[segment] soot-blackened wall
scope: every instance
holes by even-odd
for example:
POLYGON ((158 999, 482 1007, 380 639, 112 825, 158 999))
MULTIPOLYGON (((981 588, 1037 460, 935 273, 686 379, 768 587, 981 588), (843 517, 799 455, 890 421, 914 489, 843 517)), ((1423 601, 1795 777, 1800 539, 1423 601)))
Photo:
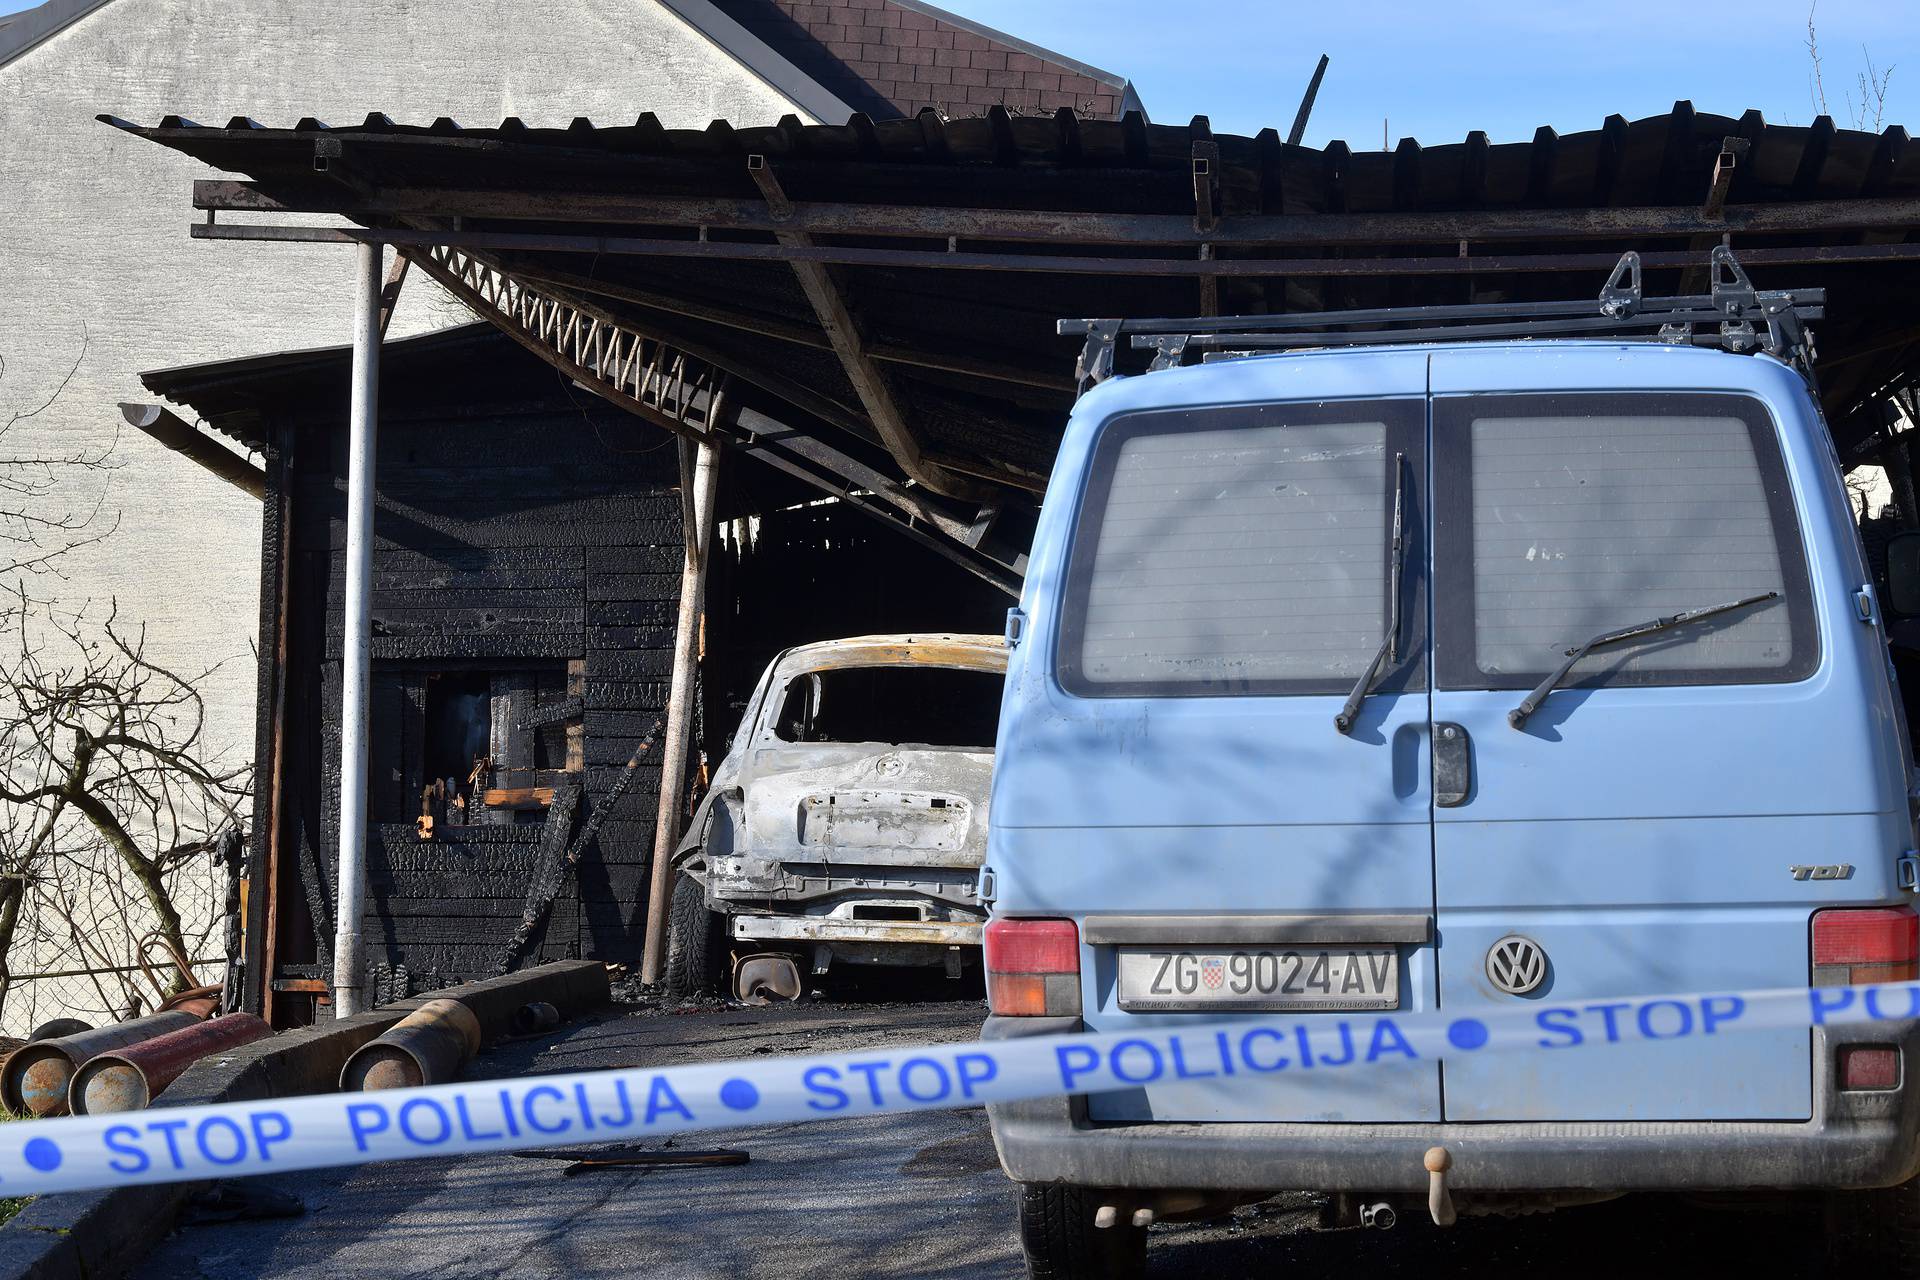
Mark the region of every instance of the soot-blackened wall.
MULTIPOLYGON (((458 792, 476 743, 516 770, 493 784, 565 791, 570 767, 584 788, 566 835, 571 841, 612 792, 635 748, 664 714, 683 545, 676 454, 671 438, 536 371, 533 399, 465 401, 460 382, 413 383, 390 361, 378 442, 367 908, 364 927, 377 999, 493 972, 518 925, 550 825, 564 815, 529 798, 516 807, 422 801, 437 777, 458 792), (432 839, 422 839, 415 821, 425 807, 436 814, 432 839), (569 696, 582 698, 581 715, 563 715, 569 696)), ((281 432, 290 510, 282 853, 276 974, 283 991, 329 976, 336 862, 345 526, 345 432, 331 415, 293 424, 281 432)), ((579 851, 545 920, 515 963, 584 955, 635 962, 640 952, 658 789, 657 748, 579 851)))

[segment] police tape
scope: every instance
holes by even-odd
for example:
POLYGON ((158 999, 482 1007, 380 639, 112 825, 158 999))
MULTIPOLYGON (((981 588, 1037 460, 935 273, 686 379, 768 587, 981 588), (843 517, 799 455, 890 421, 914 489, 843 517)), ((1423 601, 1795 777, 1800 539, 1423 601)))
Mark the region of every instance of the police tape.
POLYGON ((33 1121, 0 1127, 0 1195, 11 1196, 272 1173, 393 1160, 606 1142, 706 1130, 949 1108, 1139 1088, 1168 1080, 1228 1082, 1283 1073, 1347 1072, 1378 1065, 1513 1052, 1564 1053, 1623 1043, 1681 1041, 1748 1031, 1920 1018, 1920 982, 1877 985, 1696 994, 1519 1006, 1458 1017, 1447 1013, 1312 1015, 1182 1025, 1168 1021, 1118 1032, 1053 1035, 863 1052, 466 1082, 374 1093, 324 1095, 33 1121))

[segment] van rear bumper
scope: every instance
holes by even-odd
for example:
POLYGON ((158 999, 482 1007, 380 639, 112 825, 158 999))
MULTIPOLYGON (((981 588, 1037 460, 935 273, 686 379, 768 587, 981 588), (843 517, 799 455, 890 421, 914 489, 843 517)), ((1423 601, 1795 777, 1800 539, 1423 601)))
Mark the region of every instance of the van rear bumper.
MULTIPOLYGON (((1098 1123, 1088 1120, 1082 1099, 1061 1097, 988 1106, 993 1134, 1004 1170, 1016 1181, 1134 1189, 1281 1190, 1426 1193, 1429 1180, 1421 1159, 1429 1146, 1446 1145, 1454 1160, 1448 1184, 1457 1192, 1514 1192, 1570 1189, 1641 1190, 1857 1189, 1902 1183, 1920 1170, 1920 1020, 1814 1029, 1814 1115, 1810 1121, 1692 1121, 1349 1124, 1313 1123, 1098 1123), (1901 1046, 1902 1088, 1883 1091, 1842 1092, 1833 1077, 1837 1046, 1855 1042, 1901 1046)), ((1079 1018, 990 1018, 982 1033, 987 1040, 1082 1031, 1079 1018)))

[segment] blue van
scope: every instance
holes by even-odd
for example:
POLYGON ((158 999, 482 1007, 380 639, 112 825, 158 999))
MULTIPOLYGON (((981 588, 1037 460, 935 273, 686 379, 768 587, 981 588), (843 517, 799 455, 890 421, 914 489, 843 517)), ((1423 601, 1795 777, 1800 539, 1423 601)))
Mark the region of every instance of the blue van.
MULTIPOLYGON (((1159 352, 1154 372, 1106 379, 1079 400, 1054 468, 1011 638, 987 859, 989 1039, 1365 1009, 1468 1014, 1538 1001, 1570 1009, 1589 1042, 1604 1040, 1610 997, 1912 979, 1916 973, 1911 761, 1874 589, 1828 434, 1810 386, 1812 293, 1757 293, 1721 250, 1711 297, 1643 298, 1628 260, 1598 307, 1456 308, 1264 319, 1087 323, 1083 373, 1106 375, 1118 340, 1159 352)), ((990 1107, 1003 1168, 1021 1185, 1023 1242, 1035 1278, 1137 1273, 1151 1222, 1216 1216, 1285 1189, 1329 1192, 1335 1221, 1384 1227, 1405 1214, 1511 1213, 1591 1203, 1631 1192, 1828 1192, 1835 1242, 1920 1275, 1920 1131, 1912 1022, 1889 1022, 1391 1065, 1349 1074, 1295 1070, 1162 1080, 1124 1091, 990 1107)))

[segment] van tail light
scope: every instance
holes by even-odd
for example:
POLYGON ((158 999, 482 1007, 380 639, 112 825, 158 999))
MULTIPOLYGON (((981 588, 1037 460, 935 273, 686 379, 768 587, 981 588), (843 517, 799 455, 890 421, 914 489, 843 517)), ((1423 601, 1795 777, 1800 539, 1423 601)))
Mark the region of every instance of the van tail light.
POLYGON ((1832 986, 1911 981, 1920 976, 1920 918, 1910 906, 1884 908, 1842 908, 1817 911, 1812 920, 1813 986, 1832 986))
POLYGON ((985 927, 984 948, 990 1011, 999 1016, 1078 1016, 1081 1012, 1079 943, 1076 925, 1069 919, 995 919, 985 927))

